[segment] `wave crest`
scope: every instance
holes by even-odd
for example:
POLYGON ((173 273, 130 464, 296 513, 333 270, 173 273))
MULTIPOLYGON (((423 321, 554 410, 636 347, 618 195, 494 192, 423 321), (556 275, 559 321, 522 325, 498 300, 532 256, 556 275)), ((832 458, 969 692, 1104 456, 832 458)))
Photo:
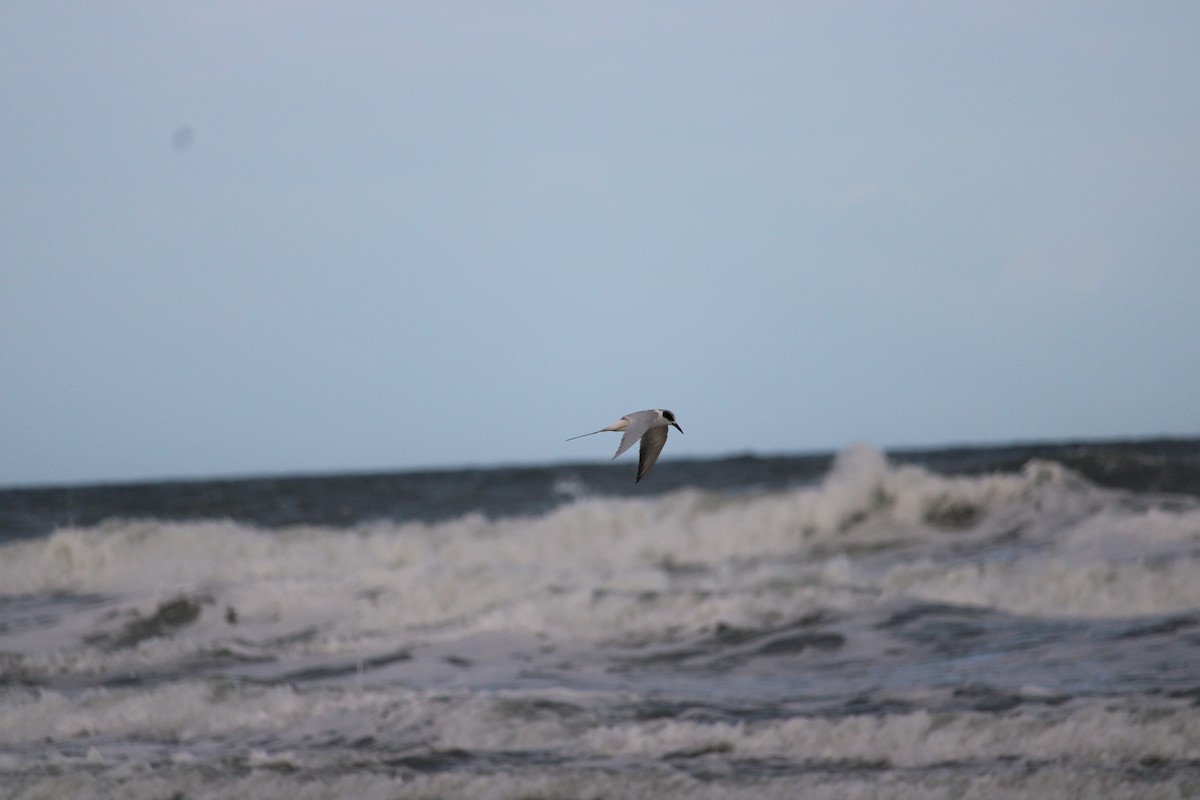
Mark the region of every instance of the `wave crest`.
POLYGON ((845 449, 819 484, 782 491, 739 495, 686 489, 650 499, 581 498, 538 516, 489 519, 475 513, 437 523, 374 523, 345 528, 298 526, 269 531, 227 521, 113 520, 0 547, 0 582, 8 596, 70 594, 104 597, 94 609, 39 643, 44 648, 87 636, 96 644, 130 641, 130 652, 109 653, 105 659, 130 659, 155 648, 166 659, 173 648, 251 648, 280 641, 298 652, 336 652, 365 637, 513 630, 579 639, 633 639, 700 632, 723 624, 741 629, 775 625, 825 609, 849 612, 889 598, 934 600, 1028 614, 1124 615, 1164 613, 1200 605, 1200 567, 1194 551, 1200 536, 1200 513, 1195 502, 1131 507, 1123 494, 1095 487, 1056 462, 1030 462, 1018 473, 946 477, 919 467, 891 465, 878 451, 862 445, 845 449), (204 598, 188 606, 187 624, 150 626, 178 598, 204 598))

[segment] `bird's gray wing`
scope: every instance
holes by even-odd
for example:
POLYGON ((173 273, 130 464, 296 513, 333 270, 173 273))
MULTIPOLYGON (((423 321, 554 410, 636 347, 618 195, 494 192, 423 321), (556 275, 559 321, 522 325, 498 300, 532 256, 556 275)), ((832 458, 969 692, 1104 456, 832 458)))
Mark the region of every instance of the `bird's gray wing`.
POLYGON ((625 415, 622 419, 627 420, 629 424, 625 431, 618 448, 612 459, 618 457, 632 446, 646 431, 656 418, 655 411, 640 411, 625 415))
POLYGON ((650 470, 656 462, 664 446, 668 436, 668 428, 664 426, 650 429, 642 437, 640 450, 638 471, 635 483, 640 481, 650 470))

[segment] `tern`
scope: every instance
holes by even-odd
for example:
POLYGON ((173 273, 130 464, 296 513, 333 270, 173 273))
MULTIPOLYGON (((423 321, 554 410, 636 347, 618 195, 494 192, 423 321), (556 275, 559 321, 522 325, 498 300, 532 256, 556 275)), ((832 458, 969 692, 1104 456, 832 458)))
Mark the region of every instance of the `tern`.
POLYGON ((673 411, 662 409, 651 409, 626 414, 617 421, 602 429, 567 439, 569 441, 602 432, 625 432, 613 459, 617 458, 628 449, 640 438, 641 440, 636 484, 651 470, 658 458, 667 439, 669 426, 673 426, 683 434, 682 428, 678 424, 673 411))

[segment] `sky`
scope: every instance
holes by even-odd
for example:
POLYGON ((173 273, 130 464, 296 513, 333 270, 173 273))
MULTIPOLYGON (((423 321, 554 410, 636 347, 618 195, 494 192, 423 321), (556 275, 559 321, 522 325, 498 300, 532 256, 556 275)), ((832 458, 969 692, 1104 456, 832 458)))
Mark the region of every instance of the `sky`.
POLYGON ((145 2, 3 3, 0 12, 0 486, 607 460, 617 443, 600 437, 564 442, 640 408, 672 408, 687 435, 673 435, 662 458, 825 451, 860 442, 887 447, 1200 434, 1200 5, 1193 2, 510 2, 145 2))

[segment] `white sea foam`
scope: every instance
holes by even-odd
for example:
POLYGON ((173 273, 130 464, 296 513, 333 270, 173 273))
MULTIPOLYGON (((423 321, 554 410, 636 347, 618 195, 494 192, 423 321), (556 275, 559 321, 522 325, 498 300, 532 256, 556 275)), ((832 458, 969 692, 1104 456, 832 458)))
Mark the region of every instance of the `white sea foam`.
POLYGON ((556 488, 571 502, 540 516, 491 520, 475 514, 433 524, 383 522, 343 529, 307 525, 269 531, 225 521, 114 520, 0 547, 0 580, 5 616, 0 631, 0 671, 13 678, 0 693, 0 795, 13 797, 516 798, 537 796, 902 798, 1179 797, 1197 794, 1200 726, 1187 659, 1194 649, 1195 622, 1189 613, 1132 627, 1112 618, 1174 614, 1200 608, 1200 503, 1183 498, 1153 498, 1097 488, 1058 464, 1033 462, 1016 474, 946 477, 915 467, 896 467, 870 448, 854 447, 817 486, 742 496, 687 490, 649 499, 603 499, 577 483, 556 488), (943 621, 964 633, 962 642, 942 630, 943 621), (1139 689, 1117 687, 1132 673, 1139 689))
MULTIPOLYGON (((136 767, 145 759, 170 762, 186 778, 190 765, 237 756, 261 778, 280 767, 318 777, 313 797, 326 797, 331 786, 348 788, 333 775, 323 787, 320 771, 344 757, 341 750, 367 737, 375 744, 353 756, 364 787, 386 782, 383 760, 435 751, 533 757, 521 780, 505 783, 501 794, 491 795, 470 774, 440 779, 410 775, 417 787, 472 787, 466 797, 512 796, 572 780, 595 791, 599 773, 639 786, 674 787, 663 796, 685 796, 697 786, 677 769, 713 757, 719 765, 745 761, 796 765, 798 772, 778 786, 821 785, 822 764, 852 775, 846 764, 876 765, 870 770, 934 768, 965 764, 964 774, 979 777, 981 765, 1003 783, 993 766, 1010 762, 1075 764, 1074 771, 1051 773, 1066 786, 1096 787, 1097 770, 1200 759, 1200 715, 1187 705, 1162 702, 1153 708, 1081 701, 1007 714, 910 712, 825 718, 804 716, 754 722, 697 721, 684 719, 606 720, 607 710, 631 698, 558 690, 544 692, 300 691, 287 686, 268 687, 189 683, 145 691, 91 691, 72 698, 50 690, 37 696, 11 691, 0 697, 0 743, 10 747, 36 742, 41 746, 5 763, 13 773, 50 761, 68 767, 75 761, 105 767, 113 782, 155 786, 149 773, 136 767), (540 769, 532 765, 560 762, 595 768, 540 769), (137 742, 160 742, 154 752, 146 753, 137 742)), ((1030 786, 1028 769, 1013 784, 1030 786)), ((81 782, 101 774, 92 770, 74 778, 81 782)), ((891 773, 888 783, 903 779, 902 773, 891 773)))
POLYGON ((1155 709, 1085 701, 1051 707, 1038 706, 1001 716, 984 712, 869 714, 839 717, 799 716, 756 722, 695 721, 677 718, 604 722, 605 709, 633 699, 627 696, 565 690, 432 692, 423 690, 301 690, 285 685, 267 687, 186 681, 150 690, 91 690, 72 697, 52 690, 33 695, 12 691, 0 696, 0 741, 8 746, 40 740, 79 749, 100 746, 108 738, 156 740, 175 750, 192 752, 240 748, 242 743, 271 737, 276 752, 294 748, 315 737, 346 743, 370 734, 388 752, 403 752, 421 743, 436 743, 436 749, 481 752, 537 751, 552 754, 655 760, 683 753, 732 753, 742 757, 819 761, 856 760, 906 767, 1007 758, 1136 761, 1145 758, 1187 760, 1200 758, 1200 714, 1184 702, 1160 702, 1155 709))
POLYGON ((927 560, 890 569, 881 584, 891 594, 948 603, 989 607, 1020 614, 1089 617, 1128 617, 1184 611, 1200 607, 1200 559, 1185 556, 1174 560, 1134 561, 1119 563, 1079 561, 1071 557, 1027 557, 1016 560, 948 566, 927 560))
POLYGON ((55 778, 34 774, 15 781, 13 798, 69 797, 87 800, 119 796, 128 800, 157 800, 178 795, 205 800, 233 797, 252 797, 258 800, 340 800, 351 797, 361 800, 443 800, 450 797, 466 800, 526 800, 530 798, 618 797, 630 800, 795 800, 946 800, 1023 800, 1027 798, 1102 797, 1108 800, 1175 800, 1194 796, 1195 782, 1185 776, 1166 776, 1151 783, 1125 784, 1120 773, 1096 767, 1082 772, 1051 764, 1032 772, 1012 768, 986 772, 943 770, 930 775, 857 776, 837 769, 779 776, 769 773, 751 778, 696 777, 663 767, 618 772, 596 767, 554 769, 535 765, 518 770, 481 775, 453 773, 415 775, 400 771, 314 774, 267 767, 215 778, 205 767, 158 769, 152 774, 97 774, 92 770, 55 778))
POLYGON ((110 669, 176 661, 216 646, 253 656, 260 646, 315 656, 361 651, 364 642, 378 640, 378 648, 399 647, 408 641, 502 632, 579 641, 642 640, 700 632, 721 624, 742 628, 777 624, 825 610, 848 611, 895 599, 918 598, 1037 615, 1123 616, 1166 613, 1200 607, 1200 510, 1192 501, 1130 505, 1120 493, 1097 489, 1057 464, 1033 463, 1017 474, 946 478, 912 466, 894 467, 871 448, 854 447, 844 453, 818 486, 752 496, 730 496, 687 490, 652 499, 582 499, 537 517, 490 520, 475 514, 435 524, 375 523, 348 530, 303 526, 274 531, 227 522, 112 521, 0 547, 0 583, 7 595, 69 593, 100 596, 100 600, 52 625, 0 637, 0 648, 22 653, 26 668, 56 673, 110 669), (128 646, 102 647, 179 596, 191 599, 199 614, 170 638, 124 636, 128 646))

